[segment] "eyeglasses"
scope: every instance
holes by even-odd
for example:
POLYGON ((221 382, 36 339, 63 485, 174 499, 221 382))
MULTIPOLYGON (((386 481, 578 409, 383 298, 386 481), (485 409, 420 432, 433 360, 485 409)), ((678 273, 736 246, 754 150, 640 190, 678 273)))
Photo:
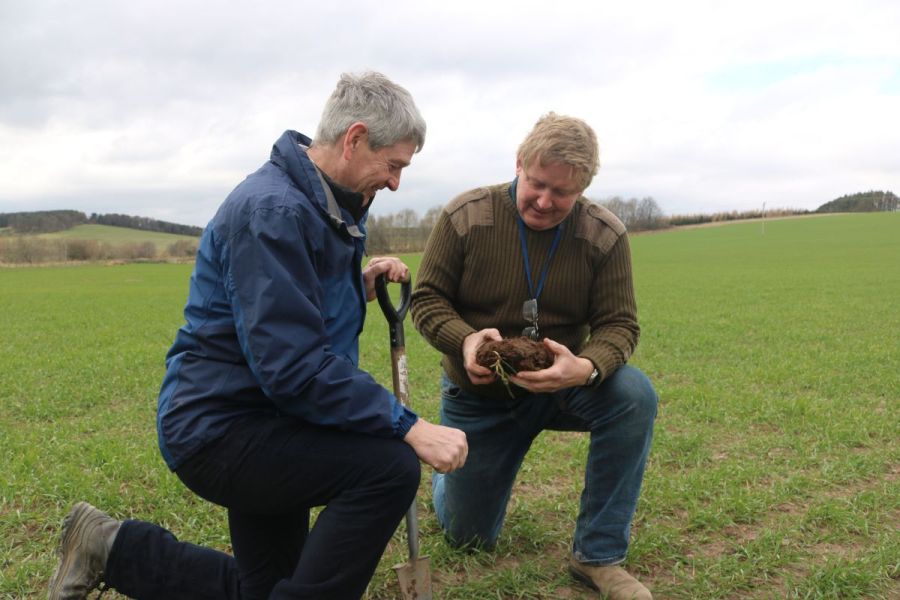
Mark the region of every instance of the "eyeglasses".
POLYGON ((531 326, 527 327, 522 330, 522 336, 529 338, 535 341, 541 341, 538 324, 538 307, 536 299, 528 299, 523 304, 522 313, 525 320, 531 323, 531 326))

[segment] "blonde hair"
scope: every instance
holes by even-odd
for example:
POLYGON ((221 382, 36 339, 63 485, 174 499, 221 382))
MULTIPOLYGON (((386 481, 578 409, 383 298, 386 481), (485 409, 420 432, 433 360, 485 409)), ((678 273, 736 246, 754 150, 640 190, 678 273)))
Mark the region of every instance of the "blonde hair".
POLYGON ((599 149, 596 136, 592 128, 584 121, 577 118, 559 115, 553 112, 549 112, 538 120, 534 127, 518 148, 517 157, 526 169, 536 158, 541 166, 553 163, 560 163, 572 167, 575 181, 581 192, 588 187, 599 168, 599 149))

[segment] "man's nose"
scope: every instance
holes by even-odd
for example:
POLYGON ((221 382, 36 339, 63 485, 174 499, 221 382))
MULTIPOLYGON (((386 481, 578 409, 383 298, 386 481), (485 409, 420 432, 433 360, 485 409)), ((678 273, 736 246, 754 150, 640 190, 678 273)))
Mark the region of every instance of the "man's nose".
POLYGON ((546 210, 552 207, 552 200, 550 197, 549 193, 543 192, 536 198, 535 203, 540 210, 546 210))
POLYGON ((400 175, 393 176, 393 175, 388 178, 386 185, 390 191, 395 191, 399 188, 400 180, 400 175))

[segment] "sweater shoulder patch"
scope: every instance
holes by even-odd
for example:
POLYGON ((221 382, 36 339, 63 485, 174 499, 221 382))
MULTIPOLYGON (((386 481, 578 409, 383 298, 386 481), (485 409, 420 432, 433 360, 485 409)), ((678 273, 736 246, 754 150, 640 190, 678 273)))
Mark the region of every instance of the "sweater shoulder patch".
POLYGON ((465 192, 453 199, 445 208, 458 236, 465 236, 472 226, 493 226, 493 213, 490 190, 483 187, 465 192))
POLYGON ((584 218, 579 219, 576 227, 575 236, 584 239, 598 248, 601 252, 605 253, 609 251, 620 237, 627 231, 624 225, 615 214, 603 206, 587 201, 583 209, 584 218))

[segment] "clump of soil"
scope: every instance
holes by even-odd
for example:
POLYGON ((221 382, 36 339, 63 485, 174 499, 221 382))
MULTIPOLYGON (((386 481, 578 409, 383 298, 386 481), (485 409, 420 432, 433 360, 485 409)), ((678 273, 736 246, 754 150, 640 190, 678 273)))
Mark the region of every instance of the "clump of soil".
POLYGON ((553 363, 553 355, 542 343, 534 341, 526 337, 505 338, 500 341, 490 341, 483 344, 476 353, 476 363, 496 371, 498 360, 500 361, 500 366, 509 376, 521 371, 533 371, 540 370, 550 367, 553 363))

